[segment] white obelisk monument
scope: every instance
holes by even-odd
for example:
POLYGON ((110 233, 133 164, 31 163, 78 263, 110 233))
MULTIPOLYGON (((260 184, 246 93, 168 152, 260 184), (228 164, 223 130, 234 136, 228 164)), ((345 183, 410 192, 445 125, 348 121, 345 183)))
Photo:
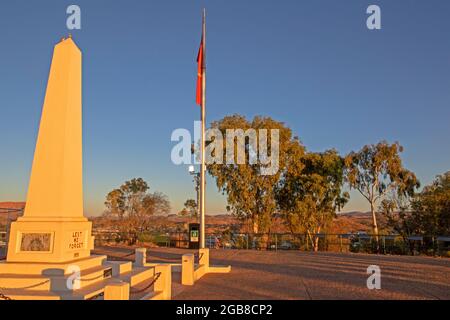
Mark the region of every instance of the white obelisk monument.
POLYGON ((81 258, 88 257, 93 246, 93 240, 91 236, 91 223, 83 215, 82 156, 82 53, 70 37, 63 40, 55 46, 51 66, 35 151, 24 214, 17 221, 12 223, 8 248, 7 262, 65 262, 81 258))
POLYGON ((148 264, 136 258, 135 265, 130 261, 107 261, 107 255, 90 255, 94 240, 91 234, 92 224, 83 216, 82 154, 82 53, 70 37, 62 40, 55 46, 50 71, 37 140, 24 215, 11 224, 10 236, 6 261, 0 261, 0 299, 94 299, 102 296, 106 299, 171 299, 171 265, 148 264), (143 292, 131 287, 153 279, 153 289, 143 292))

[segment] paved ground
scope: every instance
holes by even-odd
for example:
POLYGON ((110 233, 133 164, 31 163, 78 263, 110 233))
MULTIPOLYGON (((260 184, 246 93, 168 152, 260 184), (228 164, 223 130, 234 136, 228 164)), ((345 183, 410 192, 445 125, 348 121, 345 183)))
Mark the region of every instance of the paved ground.
MULTIPOLYGON (((232 272, 228 274, 207 274, 192 287, 178 285, 180 276, 174 273, 174 300, 191 299, 238 300, 249 299, 450 299, 450 259, 443 258, 396 256, 385 256, 358 254, 326 253, 328 252, 315 253, 292 251, 280 251, 210 250, 211 264, 232 265, 232 272), (378 265, 381 269, 381 290, 369 290, 366 285, 367 275, 366 270, 369 265, 378 265)), ((180 263, 182 255, 191 251, 180 249, 157 248, 147 250, 148 261, 180 263)), ((97 253, 107 253, 113 256, 129 252, 129 248, 108 248, 97 249, 97 253)))

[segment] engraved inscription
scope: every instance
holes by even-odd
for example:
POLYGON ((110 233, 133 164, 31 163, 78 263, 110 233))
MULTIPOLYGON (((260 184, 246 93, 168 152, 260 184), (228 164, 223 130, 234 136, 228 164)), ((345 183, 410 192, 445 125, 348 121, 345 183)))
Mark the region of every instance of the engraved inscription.
POLYGON ((69 244, 69 249, 73 250, 85 248, 85 232, 83 231, 75 231, 71 233, 71 241, 69 244))

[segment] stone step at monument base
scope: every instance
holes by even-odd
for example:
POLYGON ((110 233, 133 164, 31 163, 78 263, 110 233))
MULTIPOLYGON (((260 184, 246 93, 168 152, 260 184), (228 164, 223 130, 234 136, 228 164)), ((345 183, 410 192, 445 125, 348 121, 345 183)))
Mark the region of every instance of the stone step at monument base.
POLYGON ((1 292, 7 297, 13 300, 61 300, 61 296, 56 293, 51 292, 47 291, 27 290, 2 290, 1 292))
POLYGON ((64 263, 36 263, 16 262, 12 262, 0 261, 0 274, 12 274, 35 275, 44 275, 48 276, 53 275, 61 275, 62 270, 66 274, 71 274, 69 267, 72 265, 76 265, 82 270, 88 269, 97 266, 101 265, 106 262, 107 256, 105 255, 92 255, 92 256, 64 263))
POLYGON ((111 267, 112 269, 112 274, 113 276, 117 276, 131 271, 133 267, 133 265, 131 261, 105 261, 104 264, 104 266, 111 267))
POLYGON ((133 269, 120 275, 119 279, 125 282, 126 282, 130 283, 130 287, 136 286, 137 285, 149 279, 153 278, 155 274, 155 270, 154 267, 150 266, 151 267, 133 267, 133 269))
POLYGON ((1 292, 6 296, 14 300, 86 300, 96 296, 104 292, 105 286, 113 282, 111 279, 107 279, 74 291, 53 291, 31 290, 2 290, 1 292))
POLYGON ((23 290, 26 288, 35 291, 51 291, 51 277, 45 277, 38 275, 31 275, 9 274, 0 274, 0 292, 2 288, 6 288, 6 290, 16 288, 19 290, 23 290))
MULTIPOLYGON (((129 271, 123 273, 116 277, 109 278, 73 291, 74 292, 61 292, 61 299, 66 300, 84 300, 91 299, 97 296, 103 292, 105 287, 109 284, 120 282, 127 282, 130 284, 130 288, 137 285, 142 284, 142 286, 145 286, 145 282, 149 282, 153 280, 154 274, 154 268, 142 267, 135 267, 129 271)), ((152 287, 146 289, 142 294, 137 296, 133 296, 133 299, 139 299, 143 296, 147 295, 152 296, 157 294, 152 291, 152 287)), ((127 262, 114 261, 115 264, 121 264, 128 265, 127 262)), ((102 297, 98 297, 99 300, 103 299, 102 297)), ((110 265, 108 261, 107 265, 110 265)))
POLYGON ((101 295, 104 291, 106 286, 113 283, 122 282, 126 282, 130 284, 131 290, 139 291, 141 287, 146 290, 135 295, 129 294, 134 299, 158 299, 164 294, 161 292, 153 292, 153 286, 145 288, 146 284, 154 280, 155 270, 153 266, 145 267, 132 267, 131 262, 125 261, 115 261, 113 262, 105 262, 101 265, 92 267, 81 271, 80 282, 81 288, 70 291, 67 286, 67 275, 57 275, 46 278, 36 275, 30 276, 9 274, 0 276, 0 290, 5 296, 15 300, 84 300, 93 298, 98 299, 103 299, 101 295), (111 276, 105 278, 103 277, 105 270, 111 270, 111 276), (2 285, 7 283, 5 278, 11 286, 2 285), (112 272, 120 272, 114 276, 112 272), (33 286, 27 289, 21 287, 33 286), (139 288, 132 288, 138 285, 139 288), (33 285, 39 284, 39 286, 33 285), (6 287, 6 289, 1 288, 6 287))
MULTIPOLYGON (((3 288, 7 290, 30 290, 34 291, 71 292, 73 288, 68 286, 75 283, 66 275, 45 277, 34 275, 30 276, 24 275, 17 275, 9 274, 7 275, 0 275, 0 289, 3 288)), ((98 266, 82 271, 79 280, 79 288, 81 289, 111 278, 111 267, 107 266, 98 266)))
MULTIPOLYGON (((70 292, 59 292, 61 300, 85 300, 92 299, 99 295, 103 293, 107 285, 119 281, 113 278, 111 279, 106 279, 74 291, 70 292)), ((103 299, 101 296, 96 299, 103 299)))
POLYGON ((148 278, 143 281, 136 283, 132 286, 130 286, 130 300, 151 300, 159 298, 157 297, 163 294, 163 292, 155 291, 154 290, 154 285, 151 285, 154 279, 153 276, 150 278, 148 278), (149 287, 150 284, 151 286, 149 287))
MULTIPOLYGON (((101 265, 85 270, 80 271, 80 277, 79 281, 80 289, 87 287, 91 285, 99 282, 106 279, 112 278, 112 267, 101 265)), ((61 277, 55 277, 51 279, 54 281, 54 285, 52 285, 52 290, 57 291, 71 291, 71 289, 68 289, 67 282, 68 278, 66 275, 61 277)))
POLYGON ((21 290, 24 289, 31 289, 34 291, 71 291, 73 282, 71 279, 76 274, 73 272, 80 272, 79 281, 80 289, 105 279, 112 277, 112 267, 104 264, 106 256, 95 256, 88 259, 82 259, 63 264, 59 264, 50 263, 46 264, 40 263, 28 263, 28 272, 24 273, 23 263, 2 263, 0 266, 0 288, 21 290))

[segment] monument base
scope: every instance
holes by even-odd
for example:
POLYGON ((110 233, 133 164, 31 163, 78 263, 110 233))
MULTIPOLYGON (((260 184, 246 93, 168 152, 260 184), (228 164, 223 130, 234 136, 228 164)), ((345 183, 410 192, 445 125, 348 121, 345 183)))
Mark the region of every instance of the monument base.
POLYGON ((142 266, 133 265, 132 261, 108 261, 105 255, 93 256, 62 263, 48 263, 0 262, 0 297, 16 300, 77 300, 104 299, 121 299, 125 297, 132 299, 171 299, 171 267, 154 264, 146 264, 142 266), (123 295, 116 293, 118 287, 129 288, 127 294, 123 295))
POLYGON ((48 263, 62 263, 89 257, 90 251, 94 245, 94 240, 91 234, 92 223, 83 217, 79 218, 62 218, 54 219, 21 217, 11 224, 10 235, 10 240, 8 244, 7 262, 39 262, 44 261, 48 263))

